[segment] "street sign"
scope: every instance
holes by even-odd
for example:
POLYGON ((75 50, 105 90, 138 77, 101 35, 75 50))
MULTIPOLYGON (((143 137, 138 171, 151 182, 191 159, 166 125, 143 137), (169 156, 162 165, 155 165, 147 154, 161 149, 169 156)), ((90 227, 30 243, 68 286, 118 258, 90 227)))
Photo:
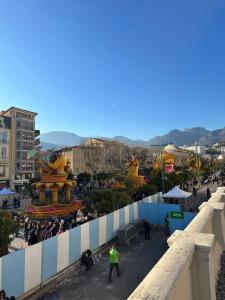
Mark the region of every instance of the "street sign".
POLYGON ((183 219, 184 217, 184 213, 183 212, 179 212, 171 211, 170 214, 170 218, 183 219))

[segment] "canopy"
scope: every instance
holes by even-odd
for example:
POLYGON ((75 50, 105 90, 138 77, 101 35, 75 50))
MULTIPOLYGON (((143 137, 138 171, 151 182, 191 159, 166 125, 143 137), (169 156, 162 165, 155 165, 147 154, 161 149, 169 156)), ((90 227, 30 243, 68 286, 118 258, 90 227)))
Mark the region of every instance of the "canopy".
POLYGON ((181 190, 178 186, 175 186, 174 188, 165 194, 162 195, 162 197, 169 198, 185 198, 185 199, 191 196, 192 194, 192 193, 181 190))
POLYGON ((16 194, 16 193, 10 190, 11 189, 3 188, 4 189, 0 190, 0 195, 7 195, 16 194))

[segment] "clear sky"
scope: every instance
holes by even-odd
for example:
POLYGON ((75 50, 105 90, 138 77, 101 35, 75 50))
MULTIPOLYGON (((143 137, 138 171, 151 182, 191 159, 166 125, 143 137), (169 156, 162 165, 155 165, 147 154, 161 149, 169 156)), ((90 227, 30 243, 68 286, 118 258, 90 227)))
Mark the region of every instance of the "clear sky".
POLYGON ((37 128, 44 132, 55 130, 68 131, 84 136, 109 136, 122 135, 132 138, 148 139, 156 135, 164 134, 175 128, 181 129, 189 127, 203 126, 209 129, 223 128, 225 124, 225 0, 217 0, 100 0, 0 0, 0 110, 14 106, 38 112, 37 128))

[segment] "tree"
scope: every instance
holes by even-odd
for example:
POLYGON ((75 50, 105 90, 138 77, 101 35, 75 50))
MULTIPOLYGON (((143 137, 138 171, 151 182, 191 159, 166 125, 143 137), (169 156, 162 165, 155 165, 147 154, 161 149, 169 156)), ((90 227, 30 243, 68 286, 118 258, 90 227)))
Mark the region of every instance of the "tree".
POLYGON ((86 162, 87 167, 91 169, 93 173, 99 173, 103 172, 107 173, 111 173, 117 170, 121 170, 125 171, 125 162, 129 156, 130 148, 124 144, 114 141, 103 141, 100 145, 92 146, 93 145, 83 146, 84 155, 86 162))
POLYGON ((146 197, 157 193, 158 191, 158 190, 157 186, 150 183, 138 188, 137 191, 138 194, 142 195, 144 193, 146 197))
POLYGON ((4 255, 8 254, 8 246, 12 239, 10 239, 10 235, 15 233, 17 229, 18 225, 16 221, 12 219, 11 215, 7 212, 3 210, 0 210, 0 257, 4 255))
POLYGON ((97 209, 98 213, 109 213, 115 210, 125 206, 131 203, 131 198, 127 193, 118 191, 104 190, 100 190, 102 191, 95 191, 91 193, 86 196, 85 197, 83 202, 86 207, 87 212, 97 209))

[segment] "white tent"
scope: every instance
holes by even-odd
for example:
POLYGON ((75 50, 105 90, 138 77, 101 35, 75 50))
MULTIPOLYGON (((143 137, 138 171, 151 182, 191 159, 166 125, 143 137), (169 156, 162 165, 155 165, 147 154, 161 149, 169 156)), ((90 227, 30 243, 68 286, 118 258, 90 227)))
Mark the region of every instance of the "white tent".
POLYGON ((4 187, 1 191, 0 189, 0 195, 4 195, 5 196, 13 194, 17 194, 9 189, 5 188, 4 187))
POLYGON ((165 194, 162 195, 163 199, 164 197, 164 203, 175 204, 179 204, 181 207, 182 211, 188 211, 190 208, 192 204, 192 193, 181 190, 178 186, 175 186, 174 188, 165 194))
POLYGON ((185 198, 185 199, 193 195, 192 194, 192 193, 181 190, 178 186, 175 186, 174 188, 165 194, 162 195, 163 197, 168 198, 174 198, 178 199, 185 198))

